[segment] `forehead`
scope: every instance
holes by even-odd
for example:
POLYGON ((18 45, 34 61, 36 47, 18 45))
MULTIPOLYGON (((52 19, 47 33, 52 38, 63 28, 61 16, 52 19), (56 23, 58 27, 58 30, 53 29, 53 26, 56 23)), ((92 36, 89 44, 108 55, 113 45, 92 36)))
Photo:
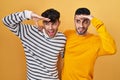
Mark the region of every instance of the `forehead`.
POLYGON ((59 20, 55 20, 57 21, 42 21, 45 23, 50 23, 54 24, 55 23, 59 23, 59 20))
POLYGON ((76 15, 75 14, 74 19, 81 20, 82 20, 86 19, 86 18, 80 15, 76 15))

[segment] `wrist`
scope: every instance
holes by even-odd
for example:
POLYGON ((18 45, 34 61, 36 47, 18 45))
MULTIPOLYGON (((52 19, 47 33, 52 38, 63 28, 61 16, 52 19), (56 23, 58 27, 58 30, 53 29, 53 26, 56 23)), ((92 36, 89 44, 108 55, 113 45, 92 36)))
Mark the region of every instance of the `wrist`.
POLYGON ((32 18, 31 14, 32 16, 32 11, 26 10, 24 10, 25 14, 25 16, 27 19, 31 19, 32 18))
POLYGON ((94 18, 91 14, 89 17, 90 21, 91 20, 94 18))

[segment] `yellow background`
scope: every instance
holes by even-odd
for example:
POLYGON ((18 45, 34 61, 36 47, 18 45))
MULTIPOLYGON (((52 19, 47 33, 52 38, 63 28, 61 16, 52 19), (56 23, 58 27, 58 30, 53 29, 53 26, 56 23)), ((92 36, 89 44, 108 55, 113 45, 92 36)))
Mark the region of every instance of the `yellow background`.
MULTIPOLYGON (((26 74, 25 53, 24 55, 24 53, 23 48, 19 39, 3 25, 1 19, 5 16, 11 13, 19 11, 23 11, 25 9, 31 10, 39 14, 45 10, 49 8, 54 8, 60 11, 61 13, 61 24, 59 30, 63 32, 64 31, 67 29, 74 29, 73 19, 74 13, 75 10, 80 7, 86 7, 90 9, 92 14, 96 17, 102 20, 106 25, 107 30, 108 30, 115 40, 117 45, 117 54, 115 55, 109 56, 105 56, 98 58, 96 62, 94 76, 94 80, 120 80, 120 49, 119 51, 120 47, 120 0, 0 0, 0 80, 25 80, 26 74)), ((89 31, 95 33, 96 33, 94 28, 90 26, 90 27, 89 31)), ((32 24, 34 24, 33 21, 27 21, 27 23, 32 24)))

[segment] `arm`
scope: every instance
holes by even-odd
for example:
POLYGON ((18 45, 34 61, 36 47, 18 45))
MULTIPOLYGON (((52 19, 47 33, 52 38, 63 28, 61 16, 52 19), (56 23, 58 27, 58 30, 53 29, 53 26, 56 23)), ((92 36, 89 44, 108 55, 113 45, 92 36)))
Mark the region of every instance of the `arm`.
POLYGON ((95 18, 91 15, 81 15, 82 17, 87 18, 90 20, 91 20, 92 25, 95 27, 99 35, 101 43, 99 50, 99 51, 98 55, 104 55, 111 54, 115 54, 116 50, 116 46, 115 42, 111 36, 107 31, 105 27, 104 23, 96 18, 95 18))
POLYGON ((93 25, 96 29, 99 35, 101 41, 101 45, 100 50, 98 55, 104 55, 111 54, 115 54, 116 50, 116 47, 115 42, 113 38, 111 36, 107 31, 103 22, 95 18, 92 18, 91 21, 93 25))
POLYGON ((32 26, 30 25, 26 25, 21 23, 22 21, 32 19, 35 21, 36 24, 39 20, 45 20, 49 21, 49 19, 47 18, 45 18, 34 13, 32 11, 24 10, 24 11, 11 14, 3 18, 3 23, 13 32, 18 36, 20 37, 20 35, 24 33, 22 32, 27 30, 25 29, 32 26))
POLYGON ((3 18, 3 23, 13 32, 18 36, 20 35, 21 28, 24 26, 26 26, 21 23, 22 21, 27 19, 31 19, 31 13, 33 12, 26 10, 22 12, 20 12, 14 13, 7 16, 3 18))
POLYGON ((66 42, 65 40, 64 48, 61 50, 59 55, 58 58, 57 66, 59 79, 61 80, 61 76, 63 67, 64 61, 65 49, 66 42))
POLYGON ((63 65, 63 59, 61 55, 59 55, 58 58, 57 67, 59 79, 61 80, 61 77, 63 65))

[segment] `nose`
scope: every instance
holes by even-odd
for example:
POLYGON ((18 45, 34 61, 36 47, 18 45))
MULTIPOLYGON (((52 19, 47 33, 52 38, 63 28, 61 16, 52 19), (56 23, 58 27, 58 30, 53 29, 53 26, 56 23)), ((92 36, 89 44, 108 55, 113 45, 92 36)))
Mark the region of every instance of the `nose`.
POLYGON ((51 23, 49 26, 49 29, 53 29, 53 25, 51 23))
POLYGON ((81 27, 82 29, 83 26, 82 22, 81 24, 80 22, 79 27, 81 27))

